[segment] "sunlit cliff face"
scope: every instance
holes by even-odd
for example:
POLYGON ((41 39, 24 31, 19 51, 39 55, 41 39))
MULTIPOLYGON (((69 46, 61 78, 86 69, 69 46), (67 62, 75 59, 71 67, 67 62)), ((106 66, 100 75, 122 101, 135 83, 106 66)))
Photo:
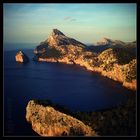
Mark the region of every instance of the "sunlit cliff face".
POLYGON ((51 106, 50 105, 46 106, 44 106, 40 103, 35 102, 37 101, 31 100, 28 104, 26 108, 26 120, 32 124, 32 127, 35 132, 42 136, 75 136, 97 136, 96 132, 91 129, 92 128, 88 126, 79 120, 69 115, 60 112, 51 106))
POLYGON ((17 62, 23 62, 23 54, 20 50, 18 54, 17 52, 17 55, 15 57, 17 62))

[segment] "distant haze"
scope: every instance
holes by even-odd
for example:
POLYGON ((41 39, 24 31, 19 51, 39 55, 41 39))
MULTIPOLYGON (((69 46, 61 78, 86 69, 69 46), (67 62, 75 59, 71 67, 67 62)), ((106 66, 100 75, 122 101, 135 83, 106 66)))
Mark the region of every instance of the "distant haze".
POLYGON ((49 36, 52 31, 52 29, 56 28, 64 33, 66 36, 74 38, 84 43, 89 43, 93 44, 100 40, 101 38, 105 37, 118 40, 126 41, 132 41, 136 40, 136 3, 124 4, 18 4, 6 3, 3 5, 4 31, 4 43, 39 43, 44 40, 49 36))

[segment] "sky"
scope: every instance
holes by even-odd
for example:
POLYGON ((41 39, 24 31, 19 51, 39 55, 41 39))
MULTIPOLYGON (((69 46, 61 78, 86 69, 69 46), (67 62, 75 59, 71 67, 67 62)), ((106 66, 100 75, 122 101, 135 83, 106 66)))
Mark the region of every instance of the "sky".
POLYGON ((71 4, 56 4, 52 3, 52 4, 24 3, 3 3, 3 29, 4 43, 39 43, 47 39, 51 33, 52 29, 56 28, 62 32, 67 36, 78 40, 84 43, 88 43, 93 44, 105 37, 108 38, 127 42, 136 40, 136 3, 125 4, 121 3, 115 4, 116 3, 104 4, 71 4))

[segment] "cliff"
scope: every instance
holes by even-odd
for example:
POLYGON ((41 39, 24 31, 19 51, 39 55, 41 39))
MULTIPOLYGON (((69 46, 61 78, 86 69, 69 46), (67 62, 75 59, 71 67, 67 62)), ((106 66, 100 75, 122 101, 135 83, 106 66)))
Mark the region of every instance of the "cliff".
POLYGON ((69 64, 77 64, 81 66, 83 66, 88 70, 95 72, 99 72, 102 75, 114 80, 122 83, 122 85, 132 90, 136 90, 136 43, 134 42, 127 43, 117 40, 114 41, 110 39, 105 38, 99 43, 98 41, 98 47, 102 47, 103 45, 107 46, 106 49, 99 53, 97 53, 91 50, 89 50, 87 46, 80 42, 74 39, 68 37, 63 34, 63 33, 56 29, 54 29, 51 35, 45 41, 40 43, 41 44, 34 49, 35 55, 34 60, 40 61, 53 62, 57 62, 69 64))
POLYGON ((97 136, 97 135, 90 127, 86 125, 82 122, 77 119, 72 117, 73 116, 68 115, 57 110, 47 102, 34 100, 30 100, 32 101, 29 101, 27 106, 26 109, 26 120, 31 123, 32 127, 32 129, 40 135, 43 136, 97 136))

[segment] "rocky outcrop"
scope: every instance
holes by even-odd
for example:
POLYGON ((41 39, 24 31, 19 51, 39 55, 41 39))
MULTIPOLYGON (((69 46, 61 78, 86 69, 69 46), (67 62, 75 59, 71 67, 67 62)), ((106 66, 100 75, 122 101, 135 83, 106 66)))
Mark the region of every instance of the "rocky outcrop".
POLYGON ((20 51, 16 54, 15 58, 17 62, 25 63, 29 62, 29 59, 26 54, 21 51, 20 51))
MULTIPOLYGON (((55 62, 59 62, 69 64, 77 64, 81 66, 83 66, 88 70, 101 73, 101 75, 105 76, 116 81, 118 81, 122 83, 122 85, 130 89, 135 90, 136 90, 136 76, 131 76, 131 77, 128 82, 126 76, 125 71, 127 70, 124 68, 126 64, 128 68, 129 70, 130 65, 127 65, 128 64, 132 61, 136 62, 136 54, 135 52, 136 44, 135 42, 129 43, 125 43, 121 41, 117 40, 113 40, 105 38, 103 40, 100 45, 109 46, 105 50, 99 53, 95 53, 94 51, 90 51, 85 45, 73 39, 66 37, 63 33, 56 29, 54 29, 51 35, 48 39, 35 48, 34 53, 35 51, 35 58, 37 58, 37 61, 55 62)), ((133 67, 133 72, 132 74, 136 75, 136 67, 133 67)), ((136 66, 136 63, 133 64, 136 66)))
POLYGON ((38 101, 32 100, 30 101, 29 101, 27 106, 26 109, 26 120, 31 123, 32 127, 33 130, 37 133, 42 136, 97 136, 97 135, 90 127, 86 125, 82 122, 71 116, 61 112, 57 110, 53 107, 48 104, 41 103, 41 101, 38 101))

